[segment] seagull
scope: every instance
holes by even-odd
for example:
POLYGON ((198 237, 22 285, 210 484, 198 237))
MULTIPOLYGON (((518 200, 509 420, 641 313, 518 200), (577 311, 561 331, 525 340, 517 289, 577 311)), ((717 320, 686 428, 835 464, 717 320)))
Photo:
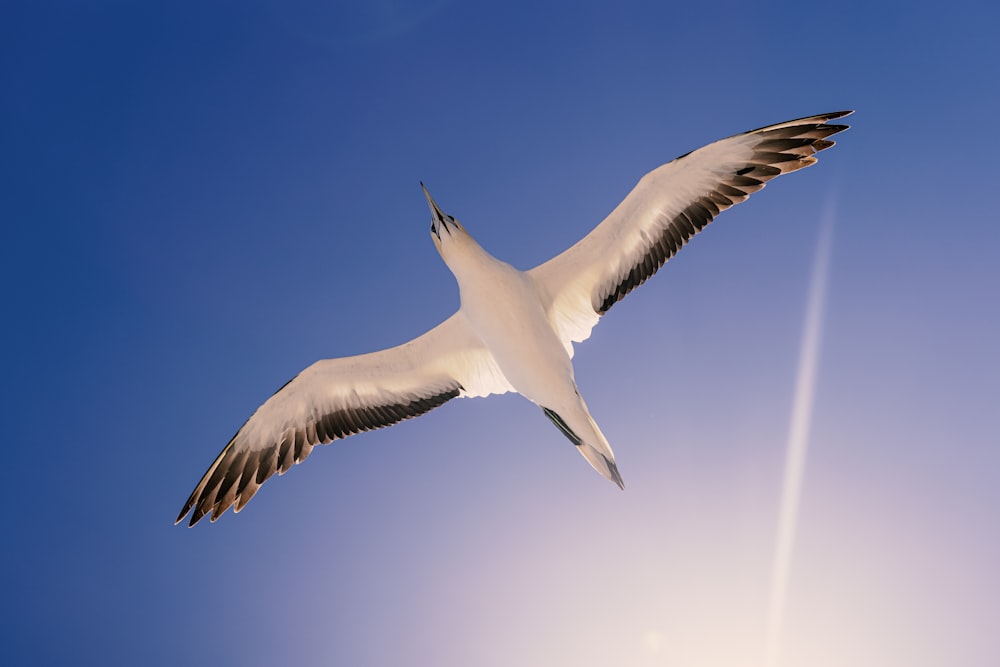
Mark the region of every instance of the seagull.
POLYGON ((289 381, 260 406, 225 446, 187 499, 175 523, 191 512, 191 526, 210 513, 213 523, 231 506, 238 513, 274 473, 282 474, 307 458, 315 446, 387 426, 424 414, 456 397, 481 397, 515 391, 536 404, 597 472, 624 489, 611 446, 597 425, 577 387, 572 362, 573 344, 586 340, 595 324, 611 307, 644 282, 724 209, 743 201, 775 177, 815 164, 815 154, 835 144, 827 138, 849 127, 831 122, 853 112, 839 111, 778 123, 723 139, 682 156, 647 173, 616 208, 584 238, 559 255, 527 271, 521 271, 487 253, 456 218, 444 213, 421 182, 431 215, 430 233, 436 248, 459 284, 460 309, 427 333, 396 347, 363 355, 317 361, 289 381))

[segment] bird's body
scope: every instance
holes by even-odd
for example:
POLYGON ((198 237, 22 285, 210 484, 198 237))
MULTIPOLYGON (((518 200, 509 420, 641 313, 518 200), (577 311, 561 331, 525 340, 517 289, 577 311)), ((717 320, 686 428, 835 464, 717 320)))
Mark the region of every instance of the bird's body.
POLYGON ((825 138, 847 127, 827 123, 851 112, 836 112, 769 126, 716 142, 664 165, 646 175, 620 205, 589 235, 560 255, 528 271, 520 271, 486 252, 453 217, 444 214, 424 188, 432 216, 431 237, 459 286, 461 305, 457 312, 431 331, 398 347, 359 356, 319 361, 300 373, 265 402, 239 430, 200 481, 178 517, 178 523, 193 509, 191 525, 210 512, 213 521, 233 504, 238 512, 274 472, 282 473, 307 457, 313 446, 420 415, 456 397, 516 391, 536 404, 597 471, 623 488, 610 444, 597 426, 577 388, 572 365, 573 342, 585 341, 596 322, 610 307, 651 275, 721 211, 745 199, 773 177, 814 164, 813 154, 834 144, 825 138))
MULTIPOLYGON (((541 290, 531 275, 491 256, 459 227, 451 233, 464 235, 458 252, 443 252, 442 256, 458 281, 461 304, 459 312, 489 351, 497 367, 515 391, 541 407, 549 417, 570 439, 601 474, 623 487, 610 445, 592 418, 576 386, 571 357, 572 347, 561 341, 547 313, 541 290)), ((441 213, 425 188, 425 194, 435 216, 441 213)))
POLYGON ((502 262, 484 266, 481 273, 483 280, 472 287, 463 287, 459 277, 461 306, 460 312, 490 352, 497 366, 516 392, 538 404, 545 404, 546 400, 573 383, 572 361, 560 342, 548 320, 532 281, 528 275, 502 262))

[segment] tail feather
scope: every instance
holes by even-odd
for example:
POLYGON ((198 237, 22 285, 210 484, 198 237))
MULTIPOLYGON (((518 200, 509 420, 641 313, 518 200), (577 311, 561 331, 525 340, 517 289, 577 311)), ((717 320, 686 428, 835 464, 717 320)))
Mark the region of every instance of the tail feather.
POLYGON ((611 481, 617 484, 620 489, 624 490, 624 483, 616 465, 613 455, 609 458, 588 444, 585 443, 577 448, 595 470, 611 481))
POLYGON ((603 476, 618 485, 624 491, 624 483, 616 465, 613 452, 610 445, 587 410, 581 399, 579 414, 571 415, 578 418, 569 420, 574 423, 572 427, 569 422, 553 410, 542 406, 543 412, 556 426, 576 447, 593 468, 603 476))

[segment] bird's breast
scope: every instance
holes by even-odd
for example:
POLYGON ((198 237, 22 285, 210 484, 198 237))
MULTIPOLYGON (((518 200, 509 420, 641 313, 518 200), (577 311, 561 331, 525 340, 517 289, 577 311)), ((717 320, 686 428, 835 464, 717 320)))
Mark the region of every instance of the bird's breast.
POLYGON ((500 369, 514 388, 521 394, 537 403, 543 402, 546 396, 572 382, 572 367, 570 358, 549 321, 534 285, 527 275, 507 265, 486 269, 476 280, 460 280, 461 307, 473 328, 490 351, 500 369))

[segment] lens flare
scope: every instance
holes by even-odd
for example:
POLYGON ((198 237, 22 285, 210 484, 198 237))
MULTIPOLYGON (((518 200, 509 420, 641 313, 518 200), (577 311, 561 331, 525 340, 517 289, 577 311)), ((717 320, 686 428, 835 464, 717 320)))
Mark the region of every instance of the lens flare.
POLYGON ((802 483, 809 441, 809 432, 813 408, 821 330, 828 273, 832 232, 835 216, 835 207, 831 198, 824 211, 811 280, 786 450, 784 475, 771 584, 764 667, 779 667, 780 646, 802 483))

